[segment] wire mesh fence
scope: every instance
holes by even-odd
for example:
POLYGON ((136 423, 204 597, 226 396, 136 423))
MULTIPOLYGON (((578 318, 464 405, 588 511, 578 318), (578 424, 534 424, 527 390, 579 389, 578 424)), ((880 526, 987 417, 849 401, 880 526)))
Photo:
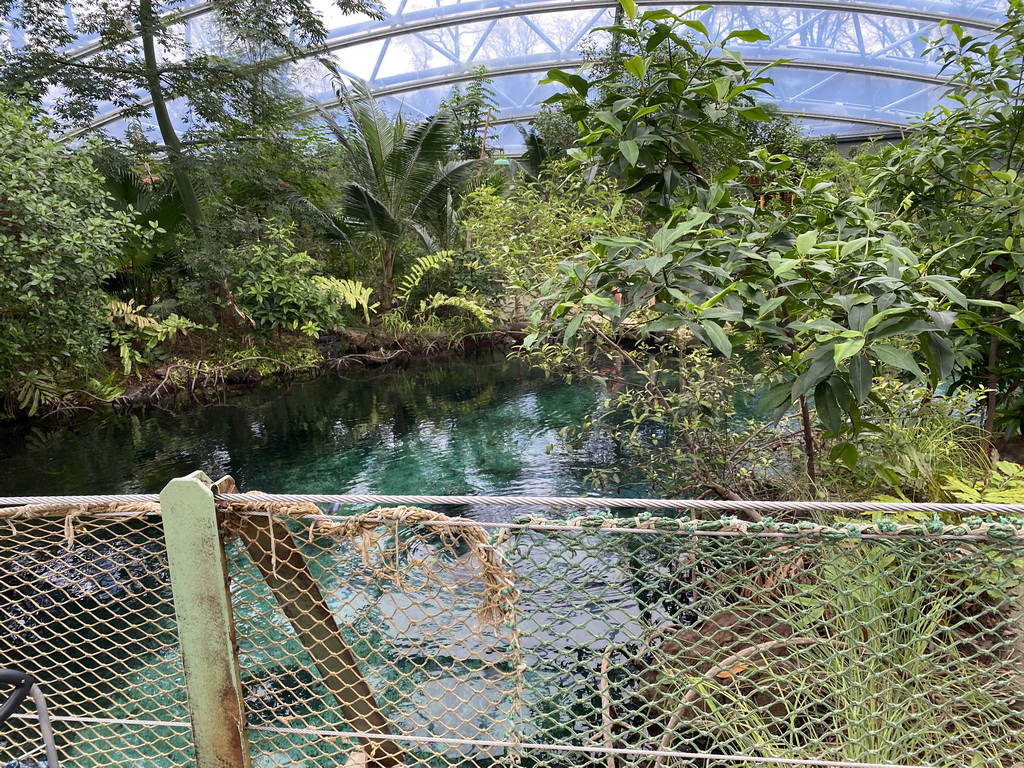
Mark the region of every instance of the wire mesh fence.
MULTIPOLYGON (((41 680, 54 724, 58 750, 66 765, 93 768, 112 766, 186 766, 192 764, 191 734, 160 518, 104 520, 60 516, 6 522, 0 536, 0 667, 20 669, 41 680)), ((27 700, 18 714, 0 727, 0 757, 28 764, 43 754, 33 708, 27 700)))
MULTIPOLYGON (((220 504, 251 762, 257 768, 353 765, 635 767, 809 765, 1019 768, 1024 765, 1024 642, 1021 615, 1024 580, 1024 530, 1015 522, 948 525, 785 524, 603 516, 484 524, 403 506, 349 517, 292 507, 276 522, 241 501, 220 504), (315 606, 322 598, 336 634, 331 657, 311 634, 323 616, 297 615, 295 605, 315 606), (282 579, 300 585, 287 606, 282 600, 282 579), (354 672, 361 684, 340 688, 332 679, 354 672), (310 578, 303 582, 287 547, 293 546, 310 578), (366 726, 368 711, 383 715, 377 726, 366 726), (246 525, 263 525, 268 536, 254 536, 246 525)), ((16 532, 3 535, 2 664, 38 674, 52 703, 64 766, 173 766, 194 764, 184 679, 159 519, 96 520, 80 517, 78 531, 61 519, 17 521, 16 532)), ((36 748, 29 716, 8 735, 0 756, 19 756, 36 748)))

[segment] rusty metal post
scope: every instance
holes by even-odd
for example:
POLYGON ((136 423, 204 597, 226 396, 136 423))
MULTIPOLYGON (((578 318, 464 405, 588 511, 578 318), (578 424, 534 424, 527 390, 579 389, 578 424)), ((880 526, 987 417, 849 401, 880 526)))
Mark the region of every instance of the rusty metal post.
MULTIPOLYGON (((325 599, 287 525, 271 517, 239 515, 232 523, 279 605, 292 626, 298 639, 315 664, 325 685, 333 696, 350 728, 355 732, 392 735, 389 722, 378 705, 373 691, 362 674, 355 656, 345 640, 325 599)), ((376 768, 388 768, 403 763, 403 749, 393 739, 361 738, 362 755, 348 764, 376 768)), ((213 488, 220 493, 239 493, 232 478, 224 476, 213 488)))
POLYGON ((250 768, 251 760, 228 581, 226 559, 209 478, 200 471, 170 481, 159 495, 175 610, 188 696, 197 768, 250 768))

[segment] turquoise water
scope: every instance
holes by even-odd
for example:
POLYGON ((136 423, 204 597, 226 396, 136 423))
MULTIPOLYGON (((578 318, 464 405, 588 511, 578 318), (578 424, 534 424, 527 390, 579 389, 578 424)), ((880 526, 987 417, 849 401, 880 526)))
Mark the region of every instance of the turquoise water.
POLYGON ((401 371, 361 371, 231 396, 220 404, 91 417, 75 428, 54 431, 42 427, 9 433, 0 442, 0 495, 48 495, 160 491, 169 479, 200 469, 215 478, 231 473, 240 489, 270 492, 348 492, 451 494, 577 494, 587 490, 587 470, 612 460, 610 449, 598 440, 571 454, 557 449, 559 429, 578 422, 600 404, 599 392, 546 379, 496 353, 420 363, 401 371))
MULTIPOLYGON (((497 354, 420 363, 401 371, 363 371, 233 395, 218 404, 95 416, 70 429, 9 431, 0 444, 0 496, 157 492, 171 479, 200 468, 212 477, 231 474, 243 491, 426 494, 576 495, 588 493, 587 472, 616 460, 610 445, 597 438, 572 453, 559 447, 559 430, 584 420, 603 400, 600 391, 546 379, 497 354)), ((406 617, 400 626, 366 598, 374 584, 354 593, 361 566, 351 552, 335 547, 307 547, 306 556, 323 577, 325 592, 339 616, 374 629, 355 644, 382 699, 410 730, 450 727, 452 736, 501 738, 508 714, 503 686, 475 658, 452 660, 452 650, 434 648, 420 627, 433 625, 429 610, 450 611, 432 594, 399 596, 393 614, 406 617), (479 705, 482 720, 473 727, 453 722, 451 685, 468 697, 461 709, 479 705), (412 596, 420 619, 412 617, 412 596)), ((111 615, 90 647, 64 647, 58 636, 33 646, 39 656, 20 659, 47 680, 62 679, 69 690, 54 695, 57 710, 82 715, 181 721, 186 718, 181 689, 181 661, 162 613, 168 603, 138 606, 132 616, 111 615), (107 685, 88 672, 100 661, 110 669, 120 655, 115 685, 107 685), (134 621, 142 628, 136 641, 125 634, 134 621)), ((307 703, 324 700, 313 674, 295 661, 300 649, 275 617, 271 600, 243 557, 234 552, 232 572, 247 699, 260 719, 277 711, 282 693, 307 703)), ((89 768, 118 764, 162 768, 189 764, 189 732, 178 729, 83 725, 62 735, 62 748, 71 765, 89 768)), ((81 537, 70 552, 52 549, 56 564, 45 572, 61 574, 75 558, 83 558, 92 580, 113 579, 118 589, 127 589, 106 561, 123 556, 140 571, 140 593, 170 599, 161 553, 143 549, 142 542, 159 539, 158 531, 128 529, 91 542, 81 537)), ((532 552, 546 567, 521 573, 540 599, 532 621, 580 612, 562 585, 550 585, 560 553, 537 545, 532 552)), ((338 756, 295 747, 284 737, 260 741, 258 765, 331 766, 338 756)), ((67 603, 62 620, 93 621, 99 608, 38 571, 30 589, 67 603)), ((470 506, 446 510, 480 519, 508 518, 523 510, 470 506)), ((484 654, 483 641, 460 630, 449 639, 457 647, 484 654)), ((332 716, 324 704, 310 705, 304 723, 329 726, 332 716)), ((573 578, 581 581, 598 566, 594 563, 573 578)), ((455 624, 472 627, 468 612, 455 624)), ((538 630, 536 643, 553 640, 538 630)))

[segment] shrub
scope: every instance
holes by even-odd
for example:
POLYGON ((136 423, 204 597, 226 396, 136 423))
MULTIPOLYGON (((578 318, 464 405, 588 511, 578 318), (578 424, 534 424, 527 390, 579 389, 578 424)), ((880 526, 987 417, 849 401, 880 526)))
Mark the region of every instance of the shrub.
POLYGON ((318 263, 305 252, 294 252, 294 243, 290 238, 294 227, 269 225, 262 238, 236 250, 232 256, 235 266, 232 282, 237 302, 257 328, 265 331, 296 330, 315 338, 327 330, 344 324, 345 307, 361 310, 368 322, 369 312, 377 306, 368 304, 372 292, 355 281, 333 279, 316 274, 318 263))
POLYGON ((71 149, 50 137, 52 124, 32 108, 0 97, 0 393, 26 400, 24 389, 36 381, 68 380, 94 363, 106 347, 105 329, 108 306, 101 284, 112 273, 116 259, 133 228, 127 218, 108 209, 102 179, 91 162, 91 149, 71 149))

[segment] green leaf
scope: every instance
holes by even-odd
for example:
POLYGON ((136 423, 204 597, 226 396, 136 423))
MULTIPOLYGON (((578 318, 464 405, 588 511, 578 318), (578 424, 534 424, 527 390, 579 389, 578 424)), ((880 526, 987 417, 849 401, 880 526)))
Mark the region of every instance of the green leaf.
POLYGON ((784 296, 776 296, 763 303, 758 309, 758 319, 762 319, 773 312, 777 308, 784 304, 788 297, 784 296))
POLYGON ((659 21, 676 17, 671 11, 664 9, 648 10, 642 14, 641 19, 643 21, 659 21))
POLYGON ((623 9, 625 17, 629 19, 635 19, 637 15, 637 6, 635 0, 619 0, 619 4, 623 9))
POLYGON ((763 107, 757 106, 753 107, 741 108, 737 110, 738 114, 743 118, 749 121, 770 121, 771 117, 764 109, 763 107))
POLYGON ((732 345, 724 331, 718 324, 707 319, 699 324, 709 342, 725 356, 730 358, 732 350, 732 345))
POLYGON ((829 433, 836 437, 842 430, 843 414, 831 386, 827 381, 823 381, 815 387, 814 399, 815 407, 819 416, 829 433))
POLYGON ((756 415, 763 416, 791 402, 792 382, 785 382, 774 386, 761 395, 756 404, 755 411, 756 415))
POLYGON ((734 165, 727 168, 715 176, 714 180, 719 183, 725 183, 734 179, 739 175, 740 171, 739 167, 734 165))
POLYGON ((818 230, 810 230, 799 235, 796 239, 796 248, 799 254, 804 255, 808 254, 817 241, 818 234, 818 230))
POLYGON ((950 376, 955 364, 955 358, 953 350, 948 340, 938 333, 925 333, 918 336, 929 370, 929 380, 934 387, 950 376))
POLYGON ((863 335, 853 338, 843 339, 837 342, 833 352, 836 365, 849 358, 854 356, 863 348, 865 341, 863 335))
POLYGON ((855 251, 863 249, 865 245, 869 242, 869 238, 865 237, 860 237, 845 243, 840 250, 840 256, 845 258, 855 251))
POLYGON ((873 373, 870 361, 866 356, 860 355, 851 359, 848 365, 850 385, 858 404, 863 404, 867 399, 870 393, 873 381, 873 373))
POLYGON ((873 315, 874 309, 870 303, 863 303, 851 306, 847 314, 849 323, 851 330, 866 332, 867 323, 873 315))
POLYGON ((952 282, 953 278, 936 276, 926 276, 921 279, 946 298, 956 304, 965 308, 968 306, 968 299, 952 282))
POLYGON ((699 306, 698 309, 703 312, 718 304, 725 296, 736 290, 738 284, 734 282, 710 298, 699 306))
POLYGON ((631 166, 635 166, 639 157, 639 148, 637 144, 634 140, 619 141, 619 151, 624 156, 631 166))
POLYGON ((623 122, 610 111, 608 110, 602 110, 595 113, 594 116, 597 120, 609 126, 618 133, 622 133, 624 126, 623 122))
POLYGON ((884 364, 912 373, 920 379, 925 380, 925 375, 909 351, 884 344, 874 344, 869 348, 871 353, 884 364))
POLYGON ((547 77, 540 81, 542 84, 555 83, 559 83, 576 92, 585 97, 589 91, 590 83, 582 77, 573 73, 568 73, 558 69, 552 69, 547 72, 547 77))
POLYGON ((644 330, 648 332, 656 332, 668 330, 673 330, 680 327, 686 322, 685 319, 677 315, 664 315, 645 326, 644 330))
POLYGON ((657 276, 659 272, 672 262, 673 258, 671 254, 667 254, 659 256, 653 256, 643 259, 642 262, 651 277, 657 276))
POLYGON ((584 318, 584 313, 580 312, 572 318, 567 325, 563 337, 563 344, 571 347, 584 318))
POLYGON ((794 384, 793 395, 794 399, 806 394, 831 375, 835 370, 835 363, 832 351, 833 343, 826 343, 812 353, 811 362, 805 371, 799 376, 794 384))
POLYGON ((737 39, 751 43, 771 40, 770 36, 762 32, 758 29, 751 29, 749 30, 737 30, 730 33, 723 42, 733 39, 737 39))
POLYGON ((832 462, 840 461, 851 469, 855 468, 859 459, 859 451, 855 444, 848 442, 836 443, 830 450, 829 457, 832 462))
POLYGON ((600 296, 593 294, 587 294, 581 301, 582 305, 587 305, 599 307, 614 307, 618 305, 613 298, 605 296, 600 296))
POLYGON ((627 72, 628 72, 638 79, 643 79, 647 71, 647 64, 641 56, 637 55, 626 61, 623 65, 627 72))

